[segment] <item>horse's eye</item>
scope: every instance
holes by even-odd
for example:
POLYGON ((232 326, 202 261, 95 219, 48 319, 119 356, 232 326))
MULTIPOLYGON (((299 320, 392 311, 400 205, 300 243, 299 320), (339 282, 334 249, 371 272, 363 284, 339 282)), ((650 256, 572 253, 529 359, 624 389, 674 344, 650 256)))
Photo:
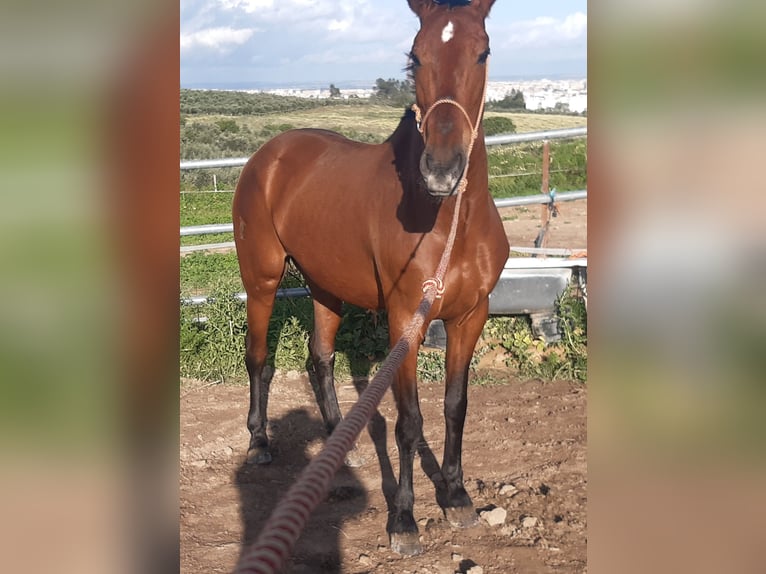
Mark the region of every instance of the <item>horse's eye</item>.
POLYGON ((490 54, 490 50, 489 48, 486 50, 479 56, 478 61, 479 64, 485 64, 490 54))
POLYGON ((416 55, 415 56, 414 52, 410 52, 409 55, 410 62, 409 67, 414 69, 415 68, 420 66, 421 65, 420 61, 416 55))

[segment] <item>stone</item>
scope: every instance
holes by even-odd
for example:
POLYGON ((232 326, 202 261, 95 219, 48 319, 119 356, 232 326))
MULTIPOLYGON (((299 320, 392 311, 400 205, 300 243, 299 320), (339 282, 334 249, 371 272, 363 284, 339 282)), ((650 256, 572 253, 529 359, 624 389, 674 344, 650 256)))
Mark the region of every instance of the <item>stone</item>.
POLYGON ((491 526, 498 526, 504 524, 507 516, 507 512, 504 508, 500 507, 496 507, 492 509, 484 511, 480 513, 481 518, 487 522, 491 526))
POLYGON ((523 518, 523 519, 521 524, 523 528, 531 528, 536 526, 539 520, 535 517, 530 516, 523 518))
POLYGON ((510 498, 514 496, 520 492, 513 484, 504 484, 499 491, 499 495, 501 496, 510 498))
POLYGON ((451 558, 453 562, 460 562, 463 560, 463 556, 461 554, 457 553, 452 553, 451 558))

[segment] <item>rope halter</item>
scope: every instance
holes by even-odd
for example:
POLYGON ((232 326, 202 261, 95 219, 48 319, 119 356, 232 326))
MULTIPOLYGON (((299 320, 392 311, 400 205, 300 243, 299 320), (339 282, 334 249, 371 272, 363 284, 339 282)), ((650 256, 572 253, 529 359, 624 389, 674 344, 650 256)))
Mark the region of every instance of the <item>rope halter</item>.
POLYGON ((433 290, 435 299, 440 299, 445 291, 443 280, 456 235, 458 218, 463 194, 467 187, 468 183, 467 177, 470 159, 476 139, 477 139, 485 104, 488 75, 488 61, 485 65, 485 74, 482 95, 476 121, 472 122, 470 117, 463 106, 458 102, 450 98, 441 98, 434 102, 423 115, 417 103, 412 104, 411 108, 415 114, 416 126, 426 143, 426 122, 437 106, 446 104, 455 106, 463 115, 471 130, 471 137, 466 156, 465 166, 456 190, 457 197, 451 226, 444 254, 435 272, 434 276, 425 280, 422 286, 423 292, 427 294, 433 290))

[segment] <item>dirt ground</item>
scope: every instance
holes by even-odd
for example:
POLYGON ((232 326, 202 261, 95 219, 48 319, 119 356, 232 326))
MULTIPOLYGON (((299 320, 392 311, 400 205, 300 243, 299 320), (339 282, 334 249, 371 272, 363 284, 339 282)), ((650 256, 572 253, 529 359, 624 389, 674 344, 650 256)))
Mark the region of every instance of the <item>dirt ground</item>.
MULTIPOLYGON (((577 200, 577 201, 557 203, 558 216, 551 218, 548 230, 546 234, 547 247, 566 248, 579 251, 587 249, 587 200, 577 200)), ((542 206, 528 206, 526 207, 504 208, 499 210, 511 247, 532 247, 541 227, 541 212, 542 206)))
MULTIPOLYGON (((444 431, 442 384, 420 384, 419 389, 425 441, 416 460, 414 514, 418 520, 424 552, 419 556, 404 558, 389 550, 386 526, 388 504, 398 477, 398 456, 393 431, 396 415, 390 391, 385 397, 374 420, 360 437, 358 447, 367 463, 358 468, 343 467, 336 476, 329 497, 317 508, 296 547, 287 571, 298 574, 319 572, 400 574, 507 573, 586 573, 586 386, 578 382, 522 380, 506 370, 494 370, 495 386, 470 386, 463 452, 465 485, 478 512, 499 508, 505 511, 504 521, 491 525, 483 518, 478 526, 463 530, 450 528, 436 502, 433 478, 441 461, 444 431)), ((233 572, 245 544, 253 542, 273 507, 323 444, 326 434, 305 372, 276 373, 272 384, 269 412, 274 461, 266 467, 244 464, 249 435, 245 427, 248 391, 246 386, 182 381, 180 402, 180 486, 181 572, 188 574, 233 572)), ((586 248, 586 201, 561 204, 558 217, 551 220, 548 247, 586 248)), ((511 246, 531 246, 540 228, 540 207, 501 209, 511 246)), ((359 395, 352 381, 336 382, 342 410, 347 411, 359 395)))
MULTIPOLYGON (((415 516, 419 523, 424 554, 406 559, 390 551, 386 532, 387 502, 398 479, 398 457, 393 431, 396 412, 389 391, 372 423, 360 437, 358 447, 366 462, 358 468, 343 467, 336 476, 328 499, 317 508, 295 549, 289 571, 297 573, 325 572, 362 573, 427 573, 480 572, 469 568, 479 565, 485 573, 578 573, 586 571, 586 386, 570 381, 522 381, 505 372, 500 386, 470 386, 463 455, 466 487, 478 511, 499 507, 507 512, 504 523, 491 526, 482 519, 479 526, 463 530, 450 528, 436 502, 434 484, 429 477, 438 472, 443 442, 443 385, 420 384, 420 398, 426 444, 421 447, 415 474, 415 516)), ((248 435, 245 427, 248 387, 184 381, 181 391, 181 572, 192 574, 233 571, 245 542, 254 540, 273 507, 324 442, 325 432, 306 375, 279 372, 273 379, 269 410, 274 460, 268 467, 244 464, 248 435)), ((351 381, 337 383, 342 409, 348 410, 358 395, 351 381)))

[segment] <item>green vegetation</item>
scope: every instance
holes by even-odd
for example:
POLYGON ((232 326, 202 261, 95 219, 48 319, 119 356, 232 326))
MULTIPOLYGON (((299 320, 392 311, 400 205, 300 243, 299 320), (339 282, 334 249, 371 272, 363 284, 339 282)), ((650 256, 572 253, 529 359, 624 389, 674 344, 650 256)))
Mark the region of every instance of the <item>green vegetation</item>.
POLYGON ((484 335, 492 346, 499 346, 508 353, 506 365, 516 368, 523 377, 550 379, 565 378, 585 381, 587 376, 587 318, 583 300, 574 294, 574 289, 570 287, 560 297, 556 307, 562 339, 559 343, 547 345, 542 339, 534 337, 529 318, 525 316, 497 317, 490 319, 485 328, 484 335))
POLYGON ((345 100, 341 102, 333 99, 315 99, 275 95, 266 93, 251 93, 232 91, 198 90, 180 89, 180 113, 185 116, 198 115, 222 115, 226 116, 257 115, 265 115, 289 111, 312 109, 320 107, 340 105, 350 106, 362 102, 353 100, 345 100))
POLYGON ((407 79, 403 80, 378 78, 374 87, 375 92, 371 100, 383 103, 387 105, 399 107, 408 107, 415 101, 414 92, 414 85, 411 80, 407 79))
MULTIPOLYGON (((542 177, 542 146, 536 143, 502 146, 493 146, 488 154, 489 166, 489 187, 491 195, 495 198, 514 197, 540 193, 542 177)), ((549 187, 562 191, 585 189, 587 185, 587 145, 584 139, 550 141, 549 187)))
POLYGON ((526 110, 526 105, 523 93, 520 90, 512 89, 511 93, 506 95, 502 100, 489 102, 488 107, 489 109, 506 110, 526 110))
MULTIPOLYGON (((245 381, 247 376, 244 361, 244 337, 246 330, 245 304, 231 296, 232 290, 229 281, 223 281, 210 291, 210 302, 203 306, 181 306, 181 324, 180 375, 206 380, 245 381)), ((341 378, 356 375, 367 376, 384 357, 388 348, 388 338, 385 314, 375 313, 347 305, 336 340, 336 371, 341 378)), ((311 299, 305 297, 293 299, 277 299, 269 326, 269 363, 280 369, 289 370, 306 370, 309 366, 308 338, 312 327, 313 311, 311 299)))
MULTIPOLYGON (((557 305, 562 342, 548 345, 533 336, 527 317, 490 317, 477 346, 477 352, 471 363, 471 376, 481 384, 492 384, 493 378, 478 368, 481 356, 490 350, 501 349, 505 355, 505 364, 523 377, 549 379, 564 378, 585 381, 587 373, 587 324, 583 301, 568 290, 561 297, 557 305)), ((203 306, 181 306, 180 375, 205 380, 246 381, 247 376, 244 364, 244 335, 246 331, 245 304, 232 296, 231 283, 221 282, 212 290, 210 302, 203 306)), ((336 340, 336 376, 342 379, 354 376, 368 376, 374 373, 388 351, 388 332, 385 313, 368 311, 347 305, 336 340)), ((312 327, 313 310, 310 297, 294 299, 277 299, 269 327, 269 363, 281 370, 303 370, 309 368, 308 338, 312 327)), ((445 376, 444 353, 438 350, 422 349, 418 358, 418 377, 425 383, 442 382, 445 376)))
POLYGON ((516 127, 512 119, 506 116, 493 116, 483 118, 483 124, 485 136, 497 135, 498 134, 508 134, 516 132, 516 127))

